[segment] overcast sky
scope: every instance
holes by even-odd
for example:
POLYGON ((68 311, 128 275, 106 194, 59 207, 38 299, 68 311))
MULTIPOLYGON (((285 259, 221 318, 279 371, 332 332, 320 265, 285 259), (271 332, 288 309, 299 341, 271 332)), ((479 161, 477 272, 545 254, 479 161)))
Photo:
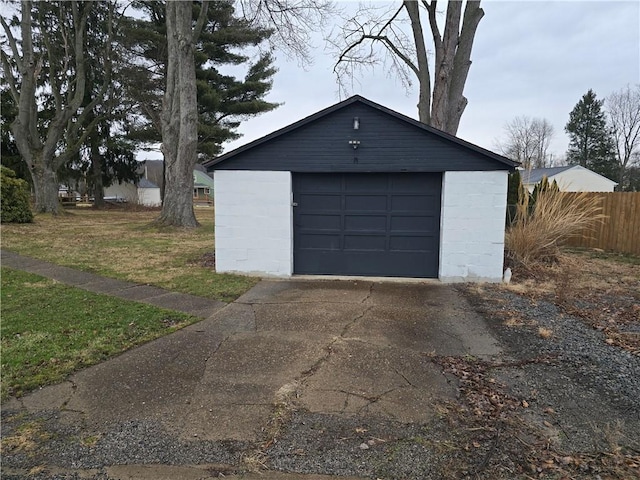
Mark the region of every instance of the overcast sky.
MULTIPOLYGON (((471 67, 465 90, 469 103, 461 121, 457 136, 488 149, 496 151, 496 140, 502 136, 505 123, 518 116, 524 115, 549 119, 556 132, 550 150, 556 158, 566 152, 568 141, 564 129, 569 113, 582 96, 591 87, 600 99, 627 85, 640 82, 640 1, 549 1, 487 1, 481 2, 485 15, 479 25, 474 44, 471 67)), ((296 121, 344 99, 339 97, 335 77, 332 71, 334 59, 326 52, 320 38, 316 44, 314 64, 305 71, 295 63, 279 58, 273 88, 267 100, 285 104, 274 111, 244 122, 240 128, 243 138, 225 146, 228 151, 296 121)), ((406 92, 397 80, 382 70, 362 77, 354 86, 353 92, 413 118, 417 118, 417 87, 406 92)), ((353 6, 353 2, 338 2, 346 8, 353 6)))

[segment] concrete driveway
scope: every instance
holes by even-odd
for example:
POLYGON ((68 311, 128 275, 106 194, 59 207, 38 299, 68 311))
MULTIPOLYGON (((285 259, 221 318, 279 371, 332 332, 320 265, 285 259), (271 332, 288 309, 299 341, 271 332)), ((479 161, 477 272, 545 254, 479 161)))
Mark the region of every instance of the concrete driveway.
POLYGON ((321 280, 263 281, 232 304, 227 305, 208 319, 71 376, 66 382, 37 391, 3 407, 36 413, 55 410, 57 423, 82 426, 83 435, 100 435, 116 426, 134 422, 158 424, 181 441, 229 441, 250 445, 263 445, 284 409, 350 417, 356 416, 415 424, 427 423, 436 415, 435 403, 457 396, 456 381, 444 375, 438 365, 430 360, 429 355, 493 357, 501 351, 480 317, 452 287, 434 282, 392 282, 321 280))

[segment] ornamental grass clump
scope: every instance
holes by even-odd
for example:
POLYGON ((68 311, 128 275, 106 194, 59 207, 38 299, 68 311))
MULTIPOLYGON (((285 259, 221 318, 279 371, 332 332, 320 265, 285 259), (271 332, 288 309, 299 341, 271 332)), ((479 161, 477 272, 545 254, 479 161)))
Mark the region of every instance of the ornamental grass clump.
POLYGON ((530 268, 537 264, 557 261, 560 248, 572 236, 588 230, 604 218, 601 207, 589 192, 561 193, 555 184, 549 185, 545 178, 541 187, 536 189, 535 196, 529 193, 522 187, 516 207, 515 217, 506 232, 505 246, 509 263, 530 268))

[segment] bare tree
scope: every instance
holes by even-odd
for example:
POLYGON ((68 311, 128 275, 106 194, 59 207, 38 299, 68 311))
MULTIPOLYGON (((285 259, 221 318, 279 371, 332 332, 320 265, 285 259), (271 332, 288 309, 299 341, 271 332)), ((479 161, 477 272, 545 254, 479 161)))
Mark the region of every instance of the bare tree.
POLYGON ((549 146, 554 134, 553 126, 545 119, 533 118, 525 116, 521 116, 513 119, 504 126, 506 137, 505 141, 499 141, 497 145, 502 154, 513 160, 521 163, 524 168, 544 168, 551 165, 551 156, 548 152, 549 146))
POLYGON ((190 228, 198 226, 193 207, 193 170, 197 162, 198 120, 196 79, 194 52, 194 46, 203 27, 208 6, 208 0, 201 3, 197 23, 192 26, 193 6, 192 1, 166 1, 166 18, 168 57, 165 92, 163 100, 161 120, 162 146, 165 168, 165 193, 162 211, 156 223, 190 228))
POLYGON ((241 15, 253 25, 273 30, 273 34, 269 37, 268 41, 271 48, 282 52, 290 58, 296 59, 301 65, 307 65, 312 62, 311 52, 312 48, 311 33, 320 31, 326 26, 327 22, 336 12, 333 2, 329 0, 236 0, 236 5, 241 15))
POLYGON ((353 17, 347 19, 343 26, 331 35, 330 41, 339 53, 334 70, 342 87, 364 69, 384 64, 399 77, 405 87, 410 87, 415 76, 419 86, 418 112, 420 121, 455 135, 462 115, 468 102, 463 93, 471 64, 470 58, 477 27, 484 14, 479 1, 467 1, 463 12, 463 1, 448 1, 442 33, 438 20, 438 0, 405 0, 389 9, 368 5, 361 7, 353 17), (426 14, 435 56, 431 72, 430 57, 423 27, 423 18, 426 14))
POLYGON ((616 157, 618 164, 618 179, 620 189, 626 189, 626 174, 629 168, 635 163, 639 163, 640 153, 640 83, 632 87, 628 85, 619 91, 611 94, 607 99, 605 104, 609 114, 609 118, 614 139, 616 157))
MULTIPOLYGON (((21 4, 20 19, 7 20, 0 15, 0 22, 4 30, 5 40, 0 51, 4 79, 7 83, 18 110, 17 114, 11 125, 11 130, 21 156, 28 166, 35 190, 35 211, 58 214, 58 169, 67 162, 85 140, 93 126, 87 126, 89 114, 101 99, 110 84, 110 65, 107 61, 104 83, 95 96, 81 109, 86 93, 85 49, 88 17, 92 7, 91 2, 40 2, 35 9, 32 0, 24 0, 21 4), (17 39, 9 23, 20 25, 20 35, 17 39)), ((110 58, 111 41, 106 41, 104 49, 105 58, 110 58)))

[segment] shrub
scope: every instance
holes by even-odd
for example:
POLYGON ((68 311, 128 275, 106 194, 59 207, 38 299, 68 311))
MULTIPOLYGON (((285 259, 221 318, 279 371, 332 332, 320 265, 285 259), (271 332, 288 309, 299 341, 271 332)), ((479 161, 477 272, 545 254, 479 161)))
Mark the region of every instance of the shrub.
POLYGON ((520 192, 522 188, 522 182, 521 175, 519 170, 516 170, 508 175, 507 205, 506 226, 510 226, 515 217, 515 211, 518 201, 520 192))
POLYGON ((566 241, 570 237, 593 225, 604 218, 601 212, 601 207, 595 203, 589 192, 574 193, 567 195, 547 183, 546 187, 539 188, 536 193, 535 206, 531 206, 532 196, 523 188, 516 209, 515 217, 505 236, 505 245, 507 257, 511 265, 518 265, 529 267, 541 262, 551 262, 557 260, 559 249, 566 241))
POLYGON ((0 221, 4 223, 28 223, 33 221, 33 215, 30 207, 29 198, 29 188, 27 182, 21 179, 16 178, 15 171, 0 165, 0 189, 1 193, 0 214, 0 221))

